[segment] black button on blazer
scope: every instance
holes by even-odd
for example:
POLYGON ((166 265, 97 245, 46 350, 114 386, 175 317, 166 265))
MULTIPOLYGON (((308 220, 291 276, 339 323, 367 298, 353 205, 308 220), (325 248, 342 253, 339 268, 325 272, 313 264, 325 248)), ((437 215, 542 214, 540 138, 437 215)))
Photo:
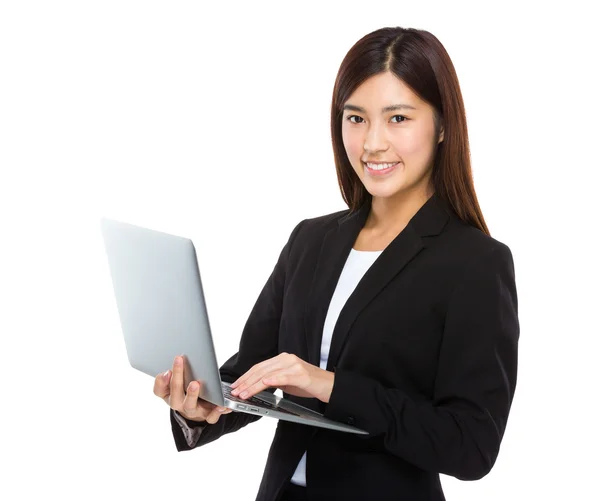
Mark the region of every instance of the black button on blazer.
MULTIPOLYGON (((433 195, 372 264, 344 305, 333 332, 327 368, 336 374, 329 404, 316 400, 284 395, 337 421, 348 423, 368 431, 368 435, 354 435, 279 420, 256 500, 275 501, 303 455, 307 451, 306 477, 309 500, 444 500, 439 473, 466 480, 480 479, 490 471, 498 455, 516 385, 519 329, 517 296, 513 258, 509 247, 460 220, 437 195, 433 195)), ((292 232, 243 329, 239 349, 220 369, 223 380, 232 382, 257 363, 283 352, 293 353, 319 367, 322 332, 328 306, 347 257, 371 209, 368 202, 353 214, 348 210, 301 221, 292 232)), ((229 413, 203 430, 198 447, 261 418, 243 413, 229 413)), ((189 450, 181 429, 171 415, 172 430, 178 451, 189 450)))

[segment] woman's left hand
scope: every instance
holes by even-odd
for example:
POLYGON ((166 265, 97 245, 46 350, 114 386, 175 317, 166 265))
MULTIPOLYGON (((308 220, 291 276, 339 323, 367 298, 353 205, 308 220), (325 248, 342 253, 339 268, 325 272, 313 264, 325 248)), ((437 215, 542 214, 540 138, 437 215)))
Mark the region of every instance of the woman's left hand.
POLYGON ((295 355, 284 353, 255 365, 230 386, 235 389, 230 393, 245 400, 269 387, 277 387, 289 394, 296 396, 308 398, 316 398, 323 402, 328 403, 333 389, 334 373, 322 369, 306 362, 295 355))

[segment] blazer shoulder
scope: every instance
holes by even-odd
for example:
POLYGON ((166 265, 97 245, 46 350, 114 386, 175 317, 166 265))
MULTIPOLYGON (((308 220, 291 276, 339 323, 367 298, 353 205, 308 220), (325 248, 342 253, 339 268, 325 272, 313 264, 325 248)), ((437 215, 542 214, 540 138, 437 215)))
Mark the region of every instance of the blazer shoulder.
POLYGON ((338 222, 350 213, 350 208, 319 216, 308 218, 301 221, 300 226, 302 226, 302 233, 305 235, 309 234, 313 235, 327 232, 328 230, 337 226, 338 222))
POLYGON ((337 226, 339 220, 351 212, 347 209, 323 215, 303 219, 297 223, 290 236, 288 243, 290 256, 294 256, 298 257, 298 252, 302 255, 306 247, 320 241, 329 230, 337 226))
POLYGON ((308 225, 314 227, 326 227, 327 229, 335 224, 340 220, 350 213, 350 209, 345 209, 339 211, 311 218, 305 220, 308 225))
POLYGON ((480 259, 484 259, 488 256, 501 256, 512 261, 512 252, 508 244, 489 235, 488 235, 477 228, 463 221, 456 217, 453 217, 447 233, 447 239, 449 244, 462 258, 463 264, 467 266, 480 259))

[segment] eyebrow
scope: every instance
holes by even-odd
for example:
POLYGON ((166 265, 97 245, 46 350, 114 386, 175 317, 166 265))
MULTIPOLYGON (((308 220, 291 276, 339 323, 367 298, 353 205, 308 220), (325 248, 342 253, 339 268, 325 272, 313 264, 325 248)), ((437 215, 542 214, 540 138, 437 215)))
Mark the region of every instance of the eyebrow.
MULTIPOLYGON (((416 108, 410 105, 406 104, 397 104, 393 105, 387 106, 381 109, 382 113, 398 110, 405 109, 416 110, 416 108)), ((344 104, 343 110, 355 111, 357 112, 366 113, 366 110, 364 108, 350 104, 344 104)))

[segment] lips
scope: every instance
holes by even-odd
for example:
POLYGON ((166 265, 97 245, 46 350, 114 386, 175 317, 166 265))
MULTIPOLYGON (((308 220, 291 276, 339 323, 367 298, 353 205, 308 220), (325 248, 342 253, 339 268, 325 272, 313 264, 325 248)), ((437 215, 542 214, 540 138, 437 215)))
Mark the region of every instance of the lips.
POLYGON ((364 167, 367 174, 374 177, 378 177, 386 175, 390 173, 396 169, 400 162, 392 163, 373 163, 369 162, 367 163, 363 162, 364 167))
POLYGON ((398 163, 399 162, 364 162, 368 167, 374 170, 382 169, 385 168, 390 167, 398 163))

